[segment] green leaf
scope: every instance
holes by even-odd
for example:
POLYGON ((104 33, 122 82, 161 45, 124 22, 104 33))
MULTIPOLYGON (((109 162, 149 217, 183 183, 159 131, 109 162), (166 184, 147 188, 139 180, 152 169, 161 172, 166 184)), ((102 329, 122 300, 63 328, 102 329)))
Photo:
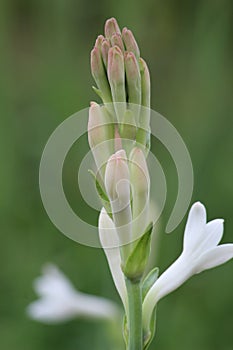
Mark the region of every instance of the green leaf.
POLYGON ((150 253, 151 237, 152 232, 153 228, 153 223, 150 223, 145 232, 136 244, 136 245, 127 260, 125 266, 122 266, 122 269, 126 277, 132 281, 132 282, 136 282, 140 280, 144 272, 148 259, 150 253))
POLYGON ((158 277, 159 273, 159 269, 156 267, 152 269, 145 278, 142 284, 142 299, 144 300, 145 297, 147 293, 153 284, 154 284, 158 277))
POLYGON ((101 201, 101 202, 106 210, 106 211, 112 220, 111 207, 110 202, 106 193, 103 189, 100 183, 97 178, 96 174, 91 170, 89 169, 88 171, 92 176, 95 182, 96 189, 98 194, 101 201))

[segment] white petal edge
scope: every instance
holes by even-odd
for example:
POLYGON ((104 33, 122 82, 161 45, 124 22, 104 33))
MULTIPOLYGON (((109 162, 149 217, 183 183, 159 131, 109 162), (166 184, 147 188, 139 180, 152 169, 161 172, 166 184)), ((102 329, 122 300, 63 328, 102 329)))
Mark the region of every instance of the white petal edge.
POLYGON ((196 268, 196 273, 199 273, 203 271, 223 264, 229 260, 233 258, 233 244, 225 244, 218 246, 211 249, 204 253, 198 260, 198 264, 196 268))
POLYGON ((113 279, 114 283, 123 303, 125 310, 127 310, 127 294, 125 280, 124 275, 121 269, 121 257, 120 253, 119 242, 117 232, 113 222, 109 216, 104 208, 102 208, 99 218, 99 233, 100 241, 105 253, 113 279))
POLYGON ((57 296, 61 295, 62 296, 68 294, 68 295, 72 294, 72 295, 76 293, 76 291, 74 287, 70 281, 62 271, 55 265, 51 263, 48 263, 43 267, 42 272, 42 276, 38 277, 35 279, 33 284, 35 292, 39 295, 43 297, 44 296, 48 297, 49 296, 53 297, 54 295, 57 296))
POLYGON ((206 211, 205 207, 202 203, 198 202, 197 202, 192 205, 192 206, 189 213, 185 229, 184 238, 184 250, 188 251, 192 251, 202 240, 203 236, 203 231, 206 224, 206 211))

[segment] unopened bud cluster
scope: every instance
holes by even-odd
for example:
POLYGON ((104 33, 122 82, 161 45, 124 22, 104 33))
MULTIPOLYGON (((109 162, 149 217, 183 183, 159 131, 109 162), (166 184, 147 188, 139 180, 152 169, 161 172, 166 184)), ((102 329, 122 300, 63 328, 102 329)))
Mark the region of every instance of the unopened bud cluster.
POLYGON ((92 74, 97 86, 93 88, 101 98, 111 116, 114 123, 111 128, 116 128, 121 138, 135 141, 142 148, 149 149, 150 129, 149 125, 150 121, 150 77, 148 68, 145 62, 140 56, 140 51, 133 34, 129 29, 125 28, 121 31, 116 20, 112 18, 106 21, 105 28, 105 36, 102 35, 98 36, 91 54, 91 66, 92 74))

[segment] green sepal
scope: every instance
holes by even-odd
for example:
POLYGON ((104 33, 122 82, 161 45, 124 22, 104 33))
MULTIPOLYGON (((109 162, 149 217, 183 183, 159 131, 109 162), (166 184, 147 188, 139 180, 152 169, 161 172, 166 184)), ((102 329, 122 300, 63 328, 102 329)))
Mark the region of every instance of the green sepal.
POLYGON ((125 264, 125 266, 122 266, 122 270, 125 276, 130 280, 135 283, 139 281, 142 277, 145 270, 148 259, 150 252, 151 240, 151 236, 153 228, 153 223, 150 223, 147 228, 145 232, 142 236, 137 242, 133 250, 129 256, 125 264))
POLYGON ((154 284, 158 277, 159 273, 159 268, 156 267, 152 269, 145 278, 142 283, 142 299, 143 301, 147 293, 152 286, 154 284))
POLYGON ((109 199, 106 193, 102 187, 100 183, 97 178, 96 174, 91 170, 89 169, 88 171, 92 176, 95 182, 96 189, 98 194, 101 201, 101 202, 106 210, 106 211, 112 220, 112 218, 111 207, 109 199))
POLYGON ((92 88, 97 95, 103 100, 103 95, 102 91, 94 86, 92 86, 92 88))
POLYGON ((150 325, 150 331, 149 335, 148 333, 144 335, 143 340, 144 345, 143 346, 143 350, 147 350, 149 347, 155 335, 156 327, 156 307, 155 307, 152 314, 150 325))
MULTIPOLYGON (((152 269, 145 278, 142 284, 142 299, 144 302, 144 299, 149 290, 155 282, 157 280, 159 273, 159 269, 156 267, 152 269)), ((153 339, 155 334, 156 324, 156 306, 153 311, 150 323, 150 329, 149 333, 144 334, 144 345, 143 350, 147 350, 149 347, 153 339)))

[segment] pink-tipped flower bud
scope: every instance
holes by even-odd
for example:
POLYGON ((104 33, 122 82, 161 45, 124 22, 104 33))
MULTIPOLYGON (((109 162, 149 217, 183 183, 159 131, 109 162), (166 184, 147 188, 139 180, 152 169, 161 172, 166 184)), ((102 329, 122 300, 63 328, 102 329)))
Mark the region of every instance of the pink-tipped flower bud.
POLYGON ((111 46, 108 40, 106 39, 105 38, 102 42, 101 49, 102 56, 105 67, 107 68, 108 60, 108 53, 111 46))
POLYGON ((95 45, 95 47, 99 48, 100 50, 102 45, 102 44, 105 39, 103 35, 99 35, 96 40, 95 45))
POLYGON ((95 90, 100 96, 105 103, 112 102, 111 96, 111 92, 109 84, 104 66, 100 49, 99 47, 95 46, 91 52, 91 69, 93 77, 94 78, 96 83, 99 90, 95 90))
POLYGON ((125 83, 125 79, 124 74, 125 76, 124 65, 124 58, 122 52, 118 46, 111 47, 108 53, 108 77, 111 85, 124 85, 125 83))
POLYGON ((150 186, 150 178, 145 156, 143 152, 140 148, 135 147, 131 152, 129 158, 130 180, 132 192, 132 201, 133 221, 134 219, 133 228, 133 235, 139 236, 143 233, 145 229, 148 224, 149 202, 150 186))
POLYGON ((150 75, 149 70, 145 61, 141 58, 139 60, 139 64, 141 76, 141 104, 145 107, 141 109, 141 111, 139 123, 140 128, 139 128, 137 133, 137 137, 136 137, 139 144, 141 144, 149 149, 150 147, 150 108, 151 90, 150 75))
POLYGON ((124 58, 122 52, 118 46, 115 46, 109 49, 108 56, 108 77, 111 89, 112 97, 118 121, 119 122, 121 121, 125 112, 126 104, 125 77, 124 58))
POLYGON ((108 39, 110 39, 114 33, 122 34, 121 33, 121 32, 117 22, 115 18, 111 18, 107 20, 105 24, 105 37, 108 39))
POLYGON ((121 243, 129 242, 131 235, 131 226, 132 218, 130 200, 130 177, 126 154, 124 150, 119 150, 109 158, 106 168, 105 177, 105 186, 107 194, 110 200, 114 222, 116 226, 119 237, 121 243))
POLYGON ((126 28, 124 28, 122 32, 122 37, 127 51, 132 52, 134 53, 137 59, 139 59, 140 55, 140 51, 136 41, 132 32, 126 28))
POLYGON ((124 47, 124 46, 121 35, 122 34, 114 33, 110 39, 111 45, 114 46, 118 46, 121 50, 123 54, 125 50, 124 47))
POLYGON ((126 52, 124 57, 125 61, 126 81, 127 81, 128 101, 130 103, 141 105, 141 77, 140 72, 139 65, 134 53, 132 52, 126 52))
POLYGON ((126 154, 124 150, 119 150, 110 157, 107 164, 105 178, 105 185, 107 193, 111 201, 115 201, 118 199, 125 203, 130 203, 130 179, 129 170, 127 162, 127 158, 126 154))

